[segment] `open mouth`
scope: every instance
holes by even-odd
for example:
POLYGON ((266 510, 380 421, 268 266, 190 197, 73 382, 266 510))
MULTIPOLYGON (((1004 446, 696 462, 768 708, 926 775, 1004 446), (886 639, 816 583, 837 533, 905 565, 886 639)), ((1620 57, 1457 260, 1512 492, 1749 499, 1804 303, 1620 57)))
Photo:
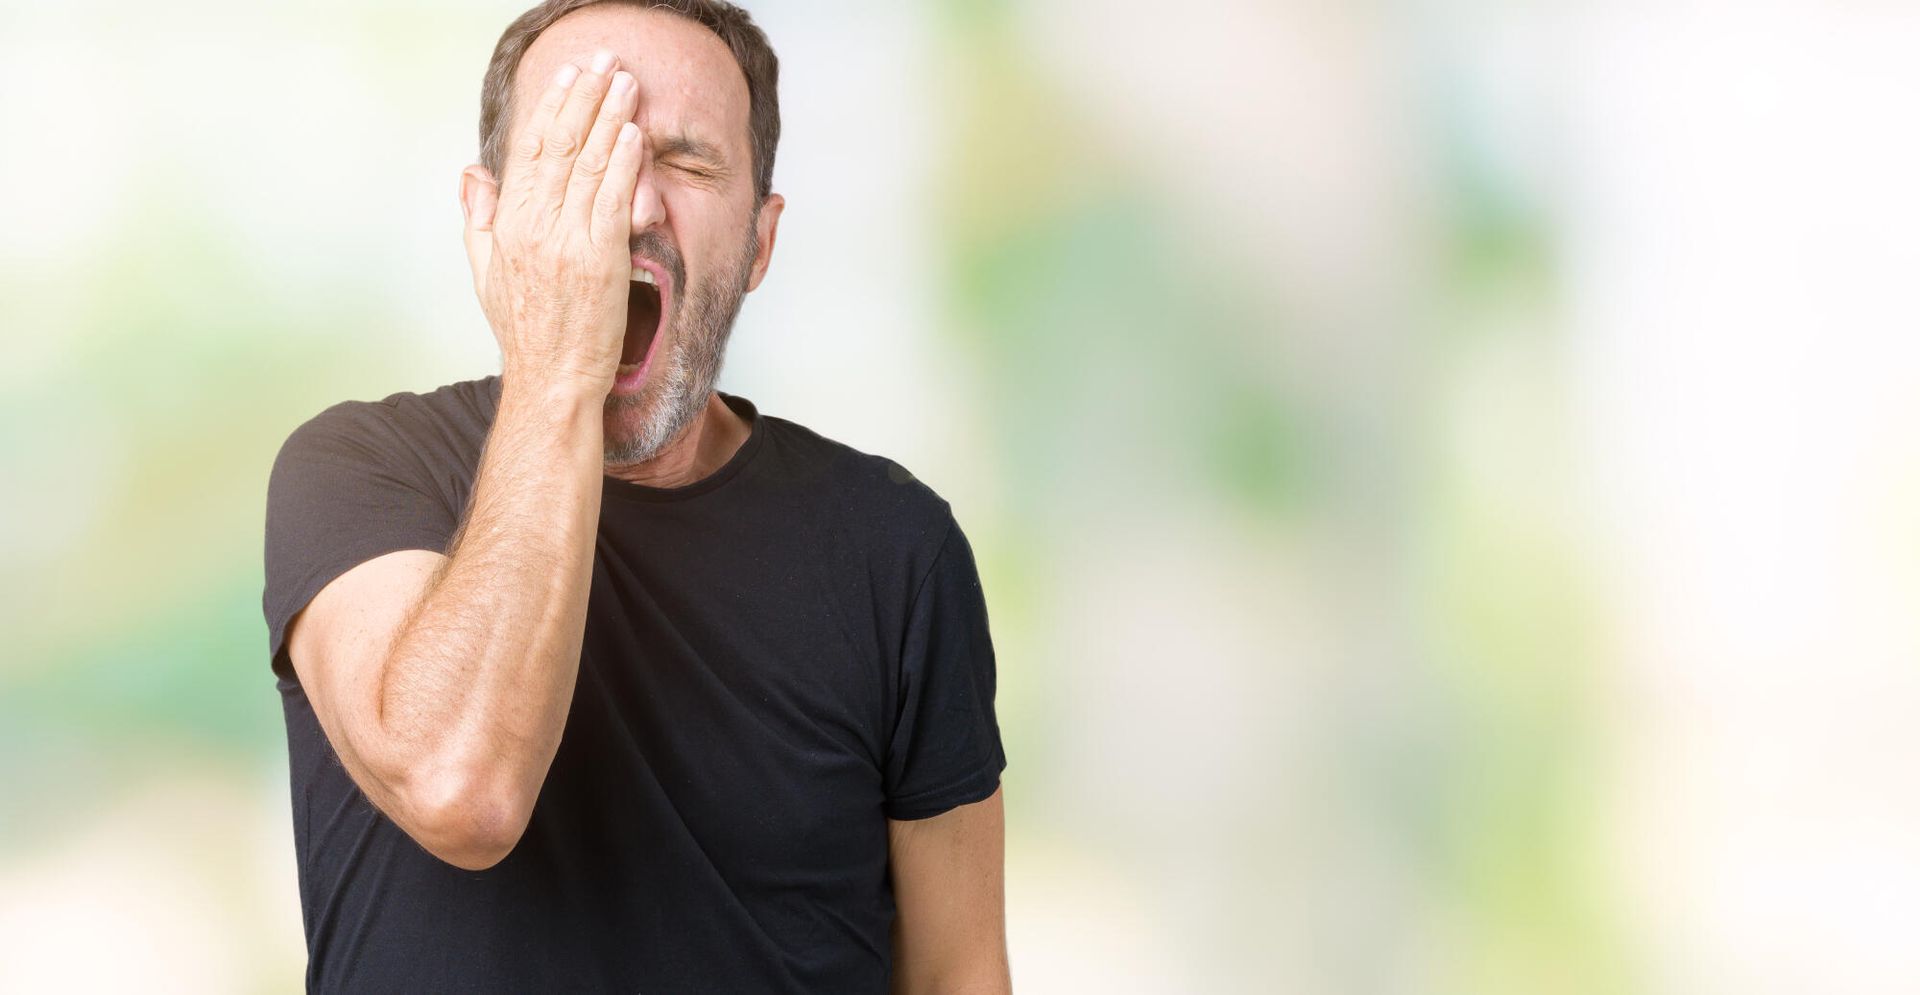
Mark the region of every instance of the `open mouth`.
POLYGON ((634 366, 644 361, 654 340, 658 334, 664 317, 663 295, 651 271, 635 266, 630 279, 626 330, 621 357, 621 366, 634 366))

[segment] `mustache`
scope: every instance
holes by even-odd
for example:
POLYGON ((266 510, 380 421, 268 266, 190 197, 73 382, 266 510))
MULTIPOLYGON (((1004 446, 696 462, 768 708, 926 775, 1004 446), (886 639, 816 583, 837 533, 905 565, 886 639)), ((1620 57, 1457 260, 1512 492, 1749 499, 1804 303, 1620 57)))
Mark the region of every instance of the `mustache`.
POLYGON ((649 231, 629 239, 629 255, 636 255, 660 264, 671 275, 675 288, 684 288, 686 284, 683 260, 677 249, 658 232, 649 231))

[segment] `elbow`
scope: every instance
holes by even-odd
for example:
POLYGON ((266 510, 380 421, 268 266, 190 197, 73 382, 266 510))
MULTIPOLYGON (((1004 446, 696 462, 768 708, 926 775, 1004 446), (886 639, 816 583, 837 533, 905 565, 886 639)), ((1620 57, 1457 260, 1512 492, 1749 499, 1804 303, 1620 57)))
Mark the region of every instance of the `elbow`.
POLYGON ((523 836, 531 816, 531 805, 464 778, 434 787, 414 808, 419 831, 412 834, 417 842, 437 858, 462 870, 479 871, 493 867, 510 854, 523 836))

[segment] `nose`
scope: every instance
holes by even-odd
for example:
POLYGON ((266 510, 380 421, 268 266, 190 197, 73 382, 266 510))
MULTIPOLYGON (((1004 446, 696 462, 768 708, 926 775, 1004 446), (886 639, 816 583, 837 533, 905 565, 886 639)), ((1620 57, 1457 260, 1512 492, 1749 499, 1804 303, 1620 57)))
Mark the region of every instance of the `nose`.
POLYGON ((654 226, 663 224, 666 219, 666 211, 663 198, 656 179, 657 173, 650 151, 643 136, 642 143, 642 160, 632 203, 631 230, 636 237, 654 226))

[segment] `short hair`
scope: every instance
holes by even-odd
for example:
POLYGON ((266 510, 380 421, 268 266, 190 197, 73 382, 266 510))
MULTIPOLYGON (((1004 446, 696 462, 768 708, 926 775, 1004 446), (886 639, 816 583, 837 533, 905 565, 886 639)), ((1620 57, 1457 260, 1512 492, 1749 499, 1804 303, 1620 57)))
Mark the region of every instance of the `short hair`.
POLYGON ((723 0, 546 0, 513 20, 494 48, 483 82, 479 128, 481 164, 499 179, 511 112, 514 80, 521 58, 541 33, 566 14, 600 3, 619 3, 636 8, 667 10, 707 27, 726 43, 745 77, 749 92, 749 130, 757 201, 764 201, 771 192, 771 177, 781 127, 777 93, 778 61, 765 35, 743 8, 723 0))

